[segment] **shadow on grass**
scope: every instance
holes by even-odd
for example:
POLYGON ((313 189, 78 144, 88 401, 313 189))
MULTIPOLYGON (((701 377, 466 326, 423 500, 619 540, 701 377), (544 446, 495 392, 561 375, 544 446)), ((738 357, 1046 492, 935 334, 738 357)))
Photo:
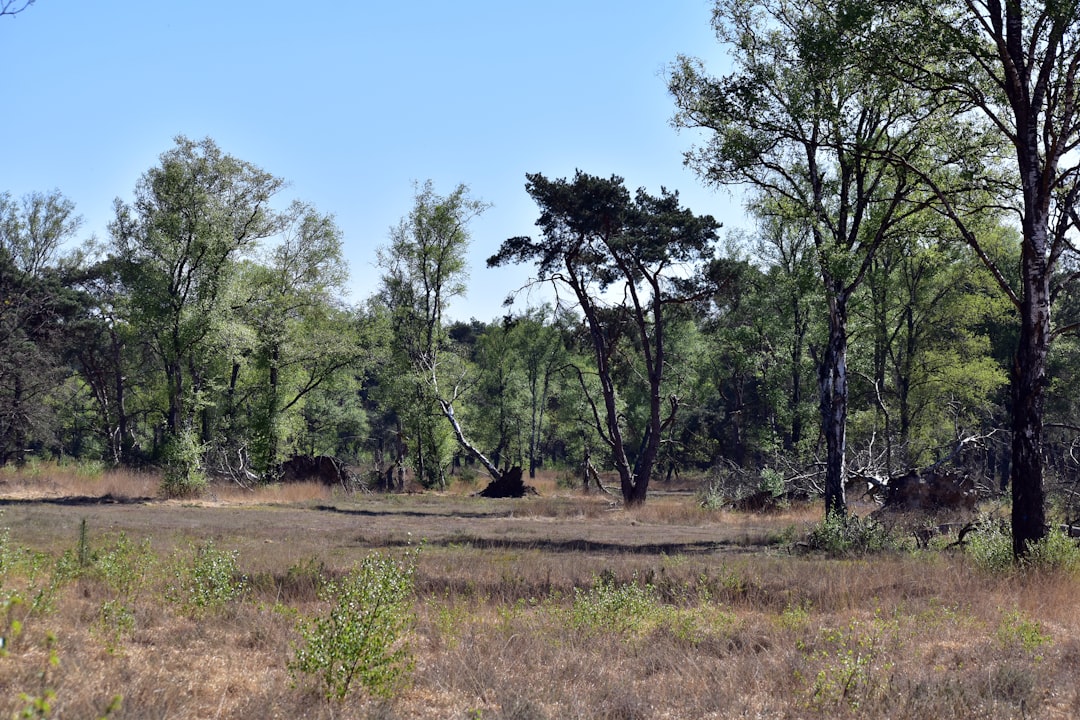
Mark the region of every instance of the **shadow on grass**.
POLYGON ((380 510, 341 508, 330 505, 317 505, 309 508, 316 511, 329 512, 358 517, 408 517, 425 518, 450 517, 468 519, 493 519, 505 517, 506 511, 481 512, 462 512, 455 510, 433 511, 429 512, 413 510, 380 510))
MULTIPOLYGON (((469 547, 482 550, 534 550, 553 553, 590 553, 656 555, 689 555, 714 553, 721 550, 755 552, 771 544, 767 541, 757 544, 748 544, 726 541, 710 541, 655 543, 620 543, 581 539, 556 540, 552 539, 534 539, 493 538, 456 534, 444 537, 424 540, 427 545, 442 547, 469 547)), ((390 546, 406 546, 414 543, 407 540, 391 540, 383 544, 390 546)))
POLYGON ((18 498, 0 498, 0 506, 38 505, 43 504, 75 507, 116 504, 127 505, 145 504, 155 502, 158 498, 148 497, 131 497, 117 496, 110 493, 102 496, 77 496, 18 498))

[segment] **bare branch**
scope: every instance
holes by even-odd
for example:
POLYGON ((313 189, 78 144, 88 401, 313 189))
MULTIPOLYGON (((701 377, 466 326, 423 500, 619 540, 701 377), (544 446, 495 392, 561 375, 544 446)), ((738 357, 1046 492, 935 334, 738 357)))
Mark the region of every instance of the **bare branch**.
POLYGON ((30 6, 34 4, 35 0, 0 0, 0 16, 13 16, 19 14, 30 6))

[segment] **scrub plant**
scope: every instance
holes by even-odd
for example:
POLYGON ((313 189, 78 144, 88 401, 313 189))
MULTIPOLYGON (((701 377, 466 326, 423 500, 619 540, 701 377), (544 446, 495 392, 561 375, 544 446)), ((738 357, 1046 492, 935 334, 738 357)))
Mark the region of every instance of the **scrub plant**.
POLYGON ((894 543, 886 527, 872 518, 855 515, 845 515, 837 513, 829 513, 823 521, 812 527, 806 541, 811 549, 822 551, 831 556, 846 556, 878 552, 889 549, 894 543))
POLYGON ((191 548, 190 562, 176 561, 174 567, 174 580, 167 592, 167 598, 181 605, 188 613, 195 616, 222 611, 228 603, 239 598, 243 593, 247 585, 246 579, 241 576, 237 568, 238 552, 218 549, 211 539, 202 544, 191 548))
POLYGON ((406 637, 416 621, 413 607, 414 579, 419 552, 418 548, 407 552, 399 560, 377 552, 368 556, 340 580, 328 580, 320 590, 320 598, 331 605, 325 615, 300 618, 297 628, 303 642, 294 648, 295 654, 287 666, 295 681, 301 675, 314 676, 321 685, 321 692, 327 700, 343 701, 356 682, 374 697, 391 698, 404 683, 415 664, 406 637))
POLYGON ((1044 632, 1041 623, 1030 618, 1024 613, 1017 610, 1004 614, 998 626, 996 635, 1003 648, 1018 648, 1038 660, 1042 659, 1038 652, 1042 647, 1052 643, 1052 638, 1049 634, 1044 632))
POLYGON ((102 635, 110 652, 116 649, 122 637, 134 630, 135 618, 135 607, 141 592, 145 587, 156 562, 148 539, 137 545, 122 532, 112 545, 90 555, 89 564, 84 573, 100 581, 108 590, 108 597, 102 601, 98 616, 97 628, 102 635))
POLYGON ((600 575, 590 589, 575 588, 573 602, 570 611, 570 626, 588 636, 608 632, 620 635, 633 636, 659 621, 661 606, 654 587, 650 584, 640 585, 636 582, 616 584, 611 576, 600 575))
POLYGON ((807 653, 808 660, 819 668, 809 688, 811 706, 820 709, 846 704, 853 710, 858 710, 861 705, 886 694, 889 687, 889 678, 900 643, 899 626, 897 620, 884 618, 878 611, 870 622, 852 620, 847 627, 838 629, 828 628, 822 630, 817 649, 807 653))

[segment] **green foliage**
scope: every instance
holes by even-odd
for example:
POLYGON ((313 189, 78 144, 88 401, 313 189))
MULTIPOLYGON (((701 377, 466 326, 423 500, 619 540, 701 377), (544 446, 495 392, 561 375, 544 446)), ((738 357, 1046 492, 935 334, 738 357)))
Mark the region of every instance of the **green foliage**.
POLYGON ((654 586, 650 584, 641 585, 637 583, 616 584, 613 578, 602 576, 596 578, 592 587, 586 591, 575 587, 573 603, 570 612, 570 623, 573 628, 588 635, 608 632, 620 635, 634 635, 641 631, 656 615, 659 605, 654 586))
POLYGON ((47 615, 55 610, 55 604, 61 589, 70 581, 78 576, 78 568, 74 553, 70 549, 54 559, 48 554, 19 550, 21 569, 27 578, 23 591, 29 600, 30 612, 40 615, 47 615))
MULTIPOLYGON (((122 532, 113 545, 94 553, 90 559, 90 565, 83 573, 99 580, 109 590, 109 596, 102 601, 98 617, 98 628, 110 652, 117 647, 122 637, 131 633, 135 624, 134 606, 139 594, 145 588, 156 561, 148 540, 136 545, 122 532)), ((83 534, 80 532, 80 550, 83 543, 83 534)))
POLYGON ((978 566, 985 570, 999 572, 1011 570, 1014 566, 1014 560, 1012 538, 1008 526, 1004 521, 983 515, 976 524, 976 529, 967 536, 966 552, 978 566))
POLYGON ((809 625, 810 609, 811 605, 808 600, 798 604, 789 603, 780 615, 778 619, 778 624, 783 628, 794 631, 800 631, 805 629, 809 625))
POLYGON ((239 573, 237 568, 238 552, 219 550, 211 539, 201 545, 192 546, 190 558, 186 561, 174 559, 173 581, 167 590, 167 598, 180 605, 187 612, 195 616, 223 611, 227 604, 241 597, 247 585, 246 579, 239 573))
POLYGON ((759 489, 770 494, 774 498, 778 498, 783 495, 786 490, 785 480, 783 474, 769 467, 763 467, 760 472, 760 480, 759 489))
MULTIPOLYGON (((1012 534, 1007 521, 983 515, 976 524, 976 529, 967 536, 966 551, 978 567, 991 572, 1003 573, 1015 571, 1018 566, 1014 556, 1012 534)), ((1080 571, 1080 550, 1075 539, 1069 537, 1059 529, 1053 528, 1040 541, 1031 544, 1028 553, 1019 566, 1023 568, 1074 573, 1080 571)))
POLYGON ((711 479, 701 485, 696 491, 696 496, 701 507, 707 510, 719 510, 729 501, 725 491, 722 481, 715 479, 711 479))
POLYGON ((57 640, 54 634, 50 632, 46 636, 44 645, 47 652, 46 668, 39 674, 40 686, 34 694, 23 692, 18 693, 19 702, 24 706, 12 717, 25 719, 36 718, 47 718, 51 714, 53 705, 57 697, 56 693, 49 685, 49 677, 52 670, 59 666, 59 656, 57 650, 57 640))
POLYGON ((52 609, 55 596, 67 573, 66 564, 54 563, 51 572, 47 571, 48 558, 44 555, 11 546, 8 529, 3 529, 0 533, 0 658, 4 655, 23 632, 25 622, 31 614, 44 614, 52 609))
POLYGON ((813 526, 808 535, 806 541, 810 548, 834 556, 840 556, 878 552, 894 547, 894 542, 886 527, 872 518, 830 512, 823 521, 813 526))
POLYGON ((1052 643, 1052 637, 1043 631, 1042 625, 1036 621, 1032 620, 1019 610, 1014 610, 1004 614, 997 628, 996 635, 1003 648, 1020 648, 1024 653, 1038 658, 1037 652, 1044 646, 1052 643))
POLYGON ((1075 538, 1071 538, 1058 528, 1052 528, 1045 537, 1032 545, 1024 562, 1030 567, 1074 573, 1080 572, 1080 549, 1075 538))
POLYGON ((378 553, 371 554, 340 581, 327 581, 320 593, 321 599, 332 605, 326 615, 300 619, 297 628, 303 641, 287 666, 294 679, 300 674, 317 677, 326 700, 344 700, 356 682, 376 697, 391 697, 407 678, 413 666, 412 654, 405 638, 415 621, 412 606, 416 565, 420 550, 416 548, 398 560, 378 553))
POLYGON ((177 498, 196 496, 204 490, 207 484, 207 477, 203 468, 203 456, 205 449, 199 440, 197 430, 190 426, 184 428, 167 441, 163 458, 165 464, 163 473, 162 492, 166 497, 177 498))
POLYGON ((809 705, 820 710, 845 705, 856 711, 861 705, 889 692, 889 672, 895 663, 890 659, 901 650, 899 623, 894 619, 885 619, 877 612, 869 623, 853 619, 845 629, 823 629, 814 649, 807 652, 807 660, 818 669, 809 685, 809 705))

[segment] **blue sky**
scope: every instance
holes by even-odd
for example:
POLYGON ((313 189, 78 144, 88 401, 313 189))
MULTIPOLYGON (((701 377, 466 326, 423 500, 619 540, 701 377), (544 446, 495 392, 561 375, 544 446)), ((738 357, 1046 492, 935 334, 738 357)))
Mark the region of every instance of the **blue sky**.
POLYGON ((533 233, 537 210, 524 189, 526 171, 567 178, 578 168, 595 175, 622 175, 630 187, 679 189, 685 205, 699 213, 710 213, 730 227, 742 224, 740 204, 725 193, 706 189, 681 162, 694 137, 670 128, 673 105, 665 89, 664 69, 680 52, 704 58, 713 72, 723 72, 723 52, 711 32, 709 0, 548 0, 544 2, 399 0, 391 2, 209 0, 40 0, 20 16, 0 18, 0 67, 4 68, 0 190, 17 195, 56 188, 74 201, 84 221, 82 234, 106 239, 113 198, 130 199, 137 180, 182 133, 193 139, 211 136, 223 150, 288 180, 280 205, 297 198, 335 215, 344 233, 353 301, 369 296, 379 283, 374 253, 412 204, 413 182, 431 179, 441 194, 462 183, 493 207, 473 223, 469 295, 451 307, 453 318, 490 320, 502 314, 502 298, 528 280, 530 267, 490 270, 483 263, 506 237, 533 233))

